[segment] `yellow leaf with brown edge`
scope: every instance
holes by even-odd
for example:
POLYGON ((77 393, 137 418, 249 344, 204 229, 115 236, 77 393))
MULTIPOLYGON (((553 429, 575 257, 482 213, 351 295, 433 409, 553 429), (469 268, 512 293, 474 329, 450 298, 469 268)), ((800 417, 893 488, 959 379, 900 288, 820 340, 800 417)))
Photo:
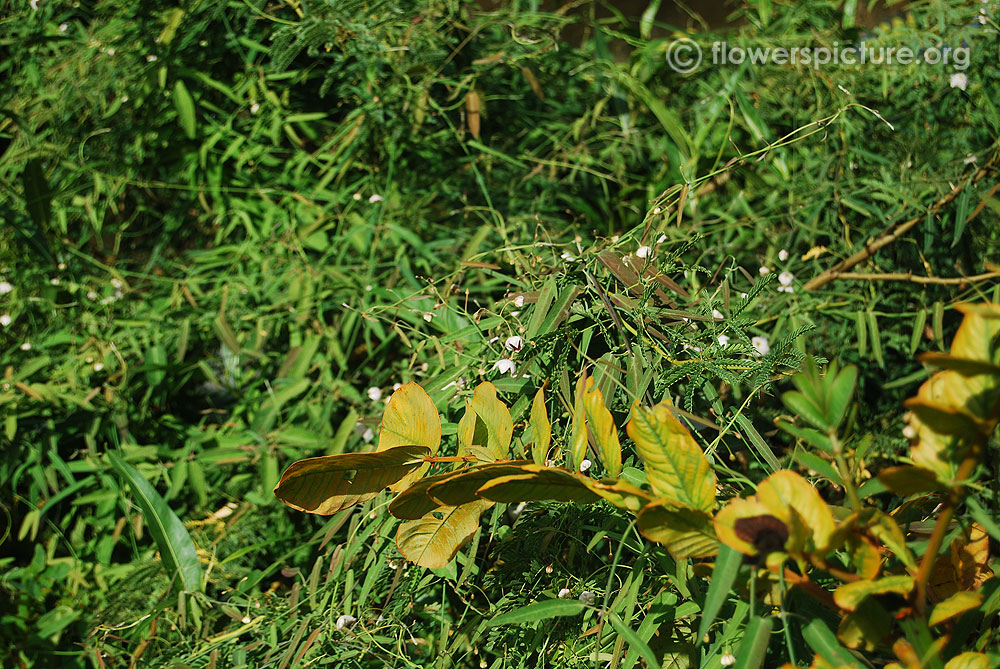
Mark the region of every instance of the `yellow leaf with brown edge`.
POLYGON ((836 528, 832 512, 814 487, 798 474, 790 470, 779 470, 763 481, 758 487, 756 498, 788 526, 791 534, 790 550, 796 552, 816 552, 824 554, 831 548, 830 539, 836 528))
POLYGON ((585 504, 598 501, 601 497, 589 488, 587 478, 560 468, 544 468, 532 464, 522 468, 522 472, 500 477, 482 484, 477 493, 480 497, 494 501, 508 503, 549 500, 585 504))
POLYGON ((655 495, 710 513, 714 510, 716 479, 715 474, 700 447, 691 434, 672 413, 668 402, 664 402, 649 409, 642 408, 637 401, 633 406, 632 417, 627 426, 627 433, 633 441, 646 467, 647 478, 655 495))
MULTIPOLYGON (((430 397, 418 384, 411 382, 402 386, 394 392, 386 406, 381 423, 377 451, 382 451, 399 446, 410 445, 425 446, 429 451, 429 456, 437 453, 441 439, 441 428, 439 414, 430 397)), ((425 464, 389 487, 395 491, 403 490, 425 473, 429 465, 425 464)))
POLYGON ((992 576, 993 572, 988 565, 990 555, 989 550, 989 537, 984 528, 977 523, 973 524, 951 543, 947 554, 938 556, 934 564, 929 581, 934 594, 941 600, 961 590, 976 590, 992 576))
POLYGON ((419 519, 399 524, 396 540, 397 548, 404 558, 418 565, 431 569, 438 569, 447 566, 462 547, 469 542, 479 527, 480 517, 495 503, 485 500, 481 500, 456 507, 441 507, 429 512, 419 519))
POLYGON ((621 447, 617 430, 610 412, 607 408, 600 388, 596 386, 593 377, 588 377, 586 383, 586 390, 584 394, 584 406, 588 425, 593 435, 609 478, 616 479, 620 476, 622 458, 621 447))
POLYGON ((394 447, 379 452, 342 454, 310 458, 298 461, 288 467, 274 489, 274 494, 287 505, 298 510, 323 515, 332 514, 373 498, 386 487, 390 486, 420 467, 430 452, 426 446, 407 445, 394 447))

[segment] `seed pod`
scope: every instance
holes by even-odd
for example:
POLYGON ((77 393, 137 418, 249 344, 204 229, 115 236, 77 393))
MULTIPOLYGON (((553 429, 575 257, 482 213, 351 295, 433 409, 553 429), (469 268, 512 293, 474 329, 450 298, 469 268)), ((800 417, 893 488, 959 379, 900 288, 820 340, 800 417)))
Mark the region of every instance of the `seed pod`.
POLYGON ((478 140, 480 137, 480 122, 481 98, 477 91, 471 89, 466 95, 465 99, 467 122, 468 128, 473 137, 478 140))

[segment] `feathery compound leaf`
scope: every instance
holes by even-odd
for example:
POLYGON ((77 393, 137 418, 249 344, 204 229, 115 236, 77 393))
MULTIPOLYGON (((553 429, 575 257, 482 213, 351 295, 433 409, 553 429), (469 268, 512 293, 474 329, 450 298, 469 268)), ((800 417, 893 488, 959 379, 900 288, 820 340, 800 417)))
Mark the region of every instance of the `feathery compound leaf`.
POLYGON ((441 507, 429 512, 419 519, 406 522, 399 526, 396 540, 397 548, 406 559, 422 567, 433 569, 443 568, 448 565, 458 552, 472 537, 478 528, 480 516, 495 503, 489 501, 479 500, 459 507, 441 507))
POLYGON ((584 395, 584 405, 588 423, 593 434, 609 478, 616 479, 620 476, 622 454, 617 430, 614 424, 612 416, 605 404, 602 392, 595 384, 593 377, 588 377, 586 383, 587 390, 584 395))
MULTIPOLYGON (((425 446, 429 451, 429 455, 434 455, 439 448, 441 437, 440 417, 437 410, 428 394, 417 384, 412 382, 402 386, 393 393, 386 407, 381 423, 377 451, 381 452, 394 447, 408 445, 425 446)), ((429 465, 425 464, 389 487, 398 492, 408 487, 426 471, 429 465)))
POLYGON ((421 466, 424 458, 431 454, 426 446, 407 445, 394 447, 378 452, 324 456, 300 460, 289 466, 274 489, 275 495, 288 506, 303 511, 324 515, 332 514, 372 498, 385 487, 390 486, 421 466))
POLYGON ((634 442, 646 466, 649 483, 657 495, 709 513, 714 509, 716 477, 704 454, 690 433, 669 410, 669 404, 665 402, 650 409, 641 408, 637 401, 633 408, 633 416, 627 426, 628 435, 634 442))
POLYGON ((187 592, 198 592, 202 590, 202 570, 195 545, 183 524, 165 501, 145 478, 131 465, 126 462, 115 452, 108 452, 109 461, 120 476, 128 482, 134 493, 136 502, 140 509, 160 552, 164 566, 170 576, 177 575, 177 585, 180 590, 187 592))

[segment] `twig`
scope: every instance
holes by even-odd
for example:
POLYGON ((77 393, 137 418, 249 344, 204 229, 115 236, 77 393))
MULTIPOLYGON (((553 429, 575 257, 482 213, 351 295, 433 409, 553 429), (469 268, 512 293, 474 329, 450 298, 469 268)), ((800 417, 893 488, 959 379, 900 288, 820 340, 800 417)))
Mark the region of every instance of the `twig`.
MULTIPOLYGON (((898 239, 918 223, 924 220, 927 213, 934 214, 955 200, 966 187, 983 179, 1000 160, 1000 151, 989 161, 980 168, 970 180, 955 187, 947 194, 934 203, 926 213, 903 222, 870 243, 866 244, 864 248, 808 281, 804 286, 804 290, 815 290, 824 286, 837 278, 845 278, 844 272, 869 258, 880 249, 892 243, 898 239)), ((971 220, 983 209, 978 206, 966 220, 971 220)), ((1000 183, 993 190, 1000 188, 1000 183)))
POLYGON ((966 277, 931 277, 916 275, 911 272, 901 273, 864 273, 829 271, 830 280, 843 279, 874 281, 906 281, 921 284, 958 285, 969 283, 974 283, 1000 277, 1000 270, 966 277))

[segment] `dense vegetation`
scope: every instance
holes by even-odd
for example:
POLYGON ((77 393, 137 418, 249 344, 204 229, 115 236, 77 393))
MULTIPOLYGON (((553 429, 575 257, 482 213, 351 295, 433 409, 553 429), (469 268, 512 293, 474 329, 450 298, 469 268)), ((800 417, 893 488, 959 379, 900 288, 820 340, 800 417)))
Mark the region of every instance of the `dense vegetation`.
MULTIPOLYGON (((785 607, 785 585, 747 585, 748 563, 705 644, 698 636, 712 561, 679 559, 638 533, 631 515, 607 503, 492 506, 469 546, 441 570, 410 565, 398 553, 388 493, 326 518, 292 511, 271 492, 285 468, 300 458, 372 450, 392 387, 417 381, 442 415, 442 455, 455 455, 466 401, 481 382, 490 380, 513 416, 515 455, 531 454, 525 428, 536 391, 546 384, 553 445, 570 443, 579 372, 593 374, 616 424, 624 426, 634 404, 674 400, 717 476, 719 500, 748 495, 778 468, 798 469, 833 506, 847 505, 842 476, 800 433, 779 430, 775 419, 796 414, 779 399, 797 370, 855 365, 858 385, 838 429, 854 476, 872 506, 905 510, 908 549, 921 556, 946 491, 889 489, 876 475, 911 456, 902 403, 932 374, 916 355, 948 350, 963 316, 955 303, 1000 301, 1000 70, 995 3, 913 2, 887 22, 856 25, 856 2, 743 2, 724 37, 656 23, 653 13, 596 20, 593 3, 549 13, 512 1, 490 11, 457 0, 304 2, 52 2, 4 3, 0 23, 0 391, 0 501, 0 664, 15 666, 595 666, 633 667, 650 653, 671 666, 717 666, 732 652, 744 666, 808 665, 815 651, 801 628, 821 613, 808 598, 785 607), (741 46, 873 44, 968 48, 968 67, 920 64, 874 67, 703 65, 686 75, 669 68, 664 55, 674 39, 689 34, 707 46, 716 37, 741 46), (564 594, 594 606, 535 624, 490 625, 491 619, 564 594), (755 609, 780 612, 765 657, 737 653, 755 609)), ((996 553, 1000 476, 994 435, 941 553, 978 546, 974 582, 984 596, 949 632, 965 649, 998 654, 996 553)), ((871 667, 898 659, 890 641, 866 649, 871 667)), ((642 460, 623 432, 624 471, 641 476, 642 460)), ((932 648, 925 628, 906 631, 910 644, 932 648)))

